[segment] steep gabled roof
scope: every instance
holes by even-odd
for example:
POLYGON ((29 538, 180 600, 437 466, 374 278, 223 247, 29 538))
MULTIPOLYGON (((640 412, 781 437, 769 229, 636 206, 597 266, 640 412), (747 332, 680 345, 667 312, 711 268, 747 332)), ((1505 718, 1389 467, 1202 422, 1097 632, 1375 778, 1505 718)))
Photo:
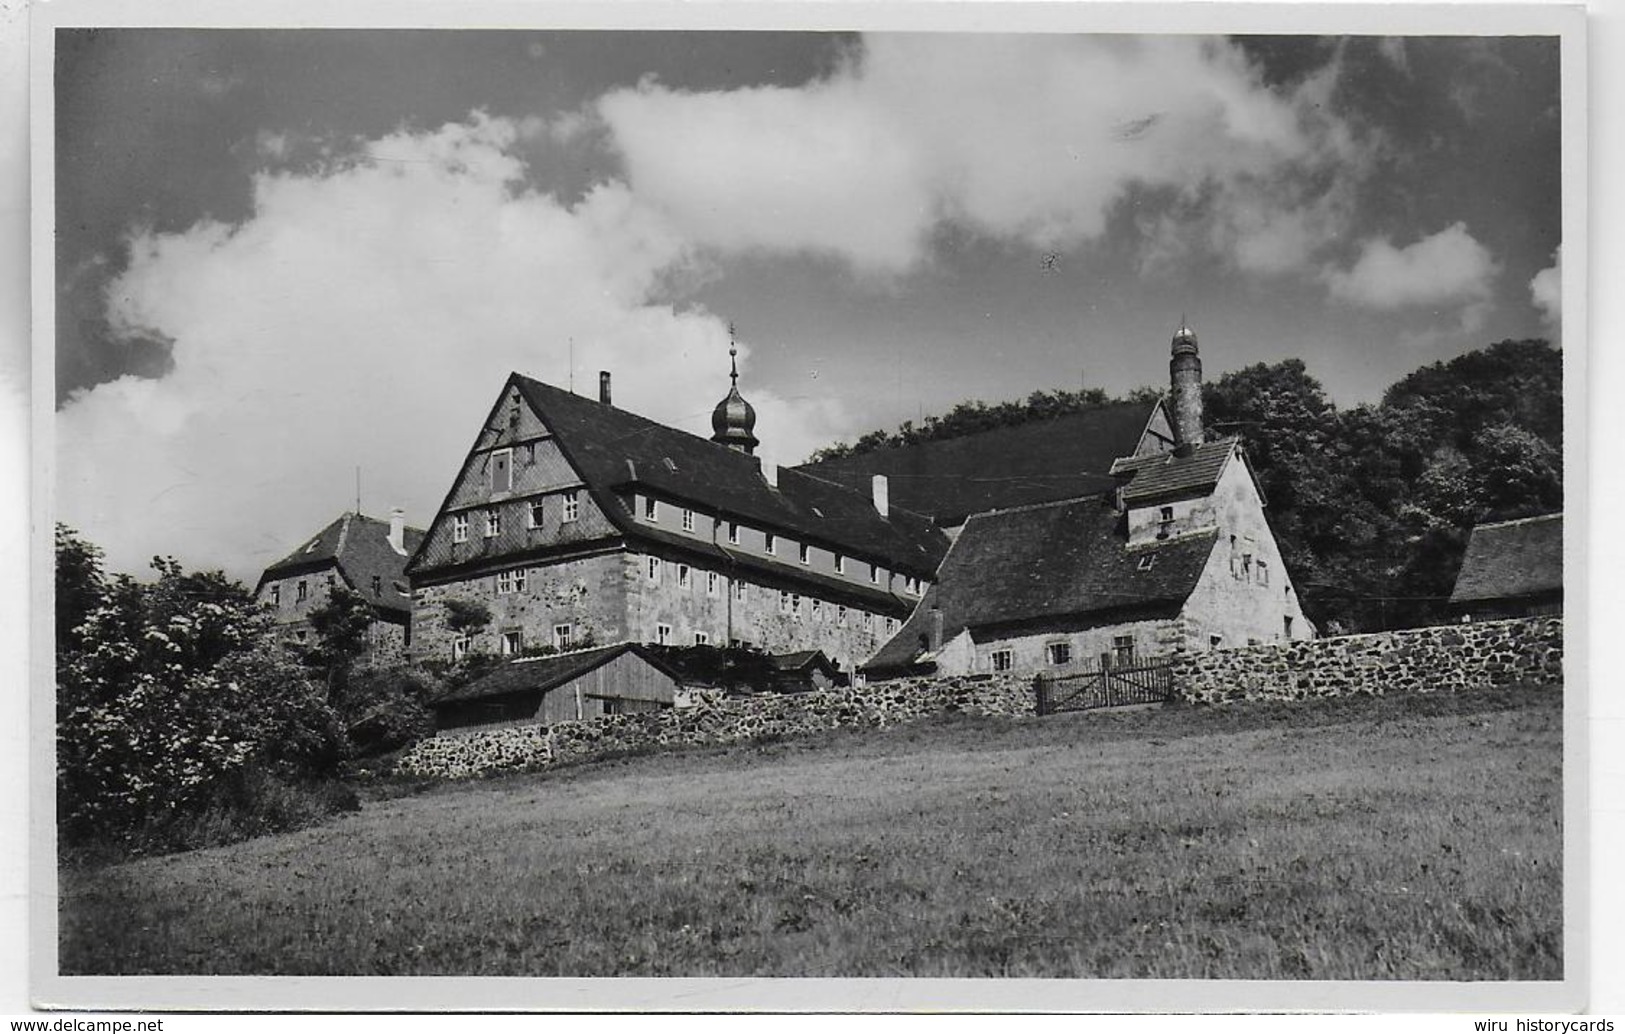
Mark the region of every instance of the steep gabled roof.
POLYGON ((938 578, 904 626, 862 669, 873 672, 913 666, 920 653, 920 636, 929 634, 933 608, 942 609, 944 643, 968 629, 973 631, 1052 620, 1097 624, 1108 620, 1133 620, 1177 615, 1197 583, 1218 538, 1214 530, 1129 548, 1119 514, 1101 498, 1088 498, 971 516, 942 564, 938 578))
POLYGON ((408 527, 403 530, 405 553, 398 553, 389 542, 390 522, 347 511, 289 554, 266 568, 259 580, 260 587, 268 581, 321 570, 331 566, 337 567, 350 587, 376 607, 396 613, 410 613, 410 599, 404 570, 407 560, 425 536, 422 530, 408 527), (376 597, 371 590, 372 579, 379 577, 382 592, 376 597))
POLYGON ((1479 525, 1471 533, 1451 599, 1455 603, 1514 598, 1561 591, 1563 587, 1563 522, 1561 513, 1530 518, 1479 525))
POLYGON ((613 490, 643 485, 658 495, 688 501, 748 523, 870 560, 911 575, 931 578, 947 546, 947 537, 926 518, 894 505, 886 518, 876 512, 867 490, 861 493, 794 469, 780 470, 777 489, 767 484, 756 458, 621 409, 515 374, 512 379, 554 434, 562 452, 580 474, 600 506, 623 534, 633 538, 654 537, 656 531, 637 521, 613 490))
POLYGON ((1047 420, 996 428, 964 436, 890 448, 802 465, 796 469, 868 494, 873 474, 886 475, 891 503, 928 516, 947 526, 959 525, 968 515, 1003 507, 1020 506, 1096 494, 1113 486, 1109 476, 1115 458, 1134 454, 1159 403, 1124 403, 1101 406, 1047 420))
POLYGON ((465 685, 446 692, 429 702, 430 707, 530 692, 543 693, 573 680, 628 652, 634 653, 647 663, 674 679, 680 678, 677 672, 651 651, 639 644, 624 642, 618 644, 547 656, 515 658, 501 664, 485 675, 465 685))
POLYGON ((1110 467, 1112 475, 1130 478, 1123 489, 1123 501, 1130 506, 1208 493, 1215 487, 1228 462, 1237 451, 1238 440, 1234 437, 1198 444, 1187 456, 1173 452, 1157 455, 1119 458, 1110 467))

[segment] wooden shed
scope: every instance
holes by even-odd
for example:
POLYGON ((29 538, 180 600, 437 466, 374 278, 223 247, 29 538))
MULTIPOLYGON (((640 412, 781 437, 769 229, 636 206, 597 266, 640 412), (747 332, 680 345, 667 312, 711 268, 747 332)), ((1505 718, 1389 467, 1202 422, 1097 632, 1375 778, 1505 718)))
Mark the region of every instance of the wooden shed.
POLYGON ((588 719, 607 714, 651 711, 673 706, 681 681, 679 674, 650 650, 638 644, 625 643, 555 655, 515 658, 468 684, 447 692, 430 703, 440 731, 485 729, 500 726, 588 719))
POLYGON ((1536 517, 1479 525, 1472 530, 1450 602, 1453 611, 1469 621, 1563 614, 1563 523, 1561 513, 1536 517))

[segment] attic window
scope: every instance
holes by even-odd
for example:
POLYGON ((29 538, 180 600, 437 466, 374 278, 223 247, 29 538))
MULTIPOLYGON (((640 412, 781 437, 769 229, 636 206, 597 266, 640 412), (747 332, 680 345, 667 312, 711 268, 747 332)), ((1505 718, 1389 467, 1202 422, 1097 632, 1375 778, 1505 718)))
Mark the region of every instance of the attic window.
POLYGON ((804 565, 810 564, 811 558, 810 546, 806 544, 800 544, 798 552, 798 558, 800 563, 804 565))
POLYGON ((643 515, 645 520, 653 522, 658 521, 659 505, 658 500, 652 497, 644 497, 643 506, 643 515))
POLYGON ((1174 511, 1172 506, 1164 506, 1160 508, 1159 519, 1158 538, 1166 538, 1171 534, 1174 518, 1174 511))
POLYGON ((728 522, 727 539, 730 544, 737 545, 740 541, 740 525, 736 522, 728 522))
POLYGON ((1137 565, 1137 570, 1142 571, 1149 571, 1153 569, 1156 558, 1156 554, 1147 554, 1140 558, 1137 565))
POLYGON ((695 519, 694 510, 685 507, 682 511, 682 527, 685 532, 692 532, 695 528, 695 519))
POLYGON ((467 514, 456 514, 453 518, 453 541, 459 543, 467 541, 469 532, 469 519, 467 514))

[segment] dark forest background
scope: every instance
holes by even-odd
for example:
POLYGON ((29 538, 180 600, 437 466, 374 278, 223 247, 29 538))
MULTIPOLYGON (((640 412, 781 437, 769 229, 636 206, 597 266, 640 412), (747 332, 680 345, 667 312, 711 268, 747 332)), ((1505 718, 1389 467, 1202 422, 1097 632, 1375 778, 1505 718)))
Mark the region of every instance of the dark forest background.
MULTIPOLYGON (((1379 402, 1339 410, 1301 359, 1291 359, 1232 371, 1203 386, 1207 435, 1241 437, 1266 497, 1268 516, 1307 613, 1325 634, 1437 623, 1446 618, 1445 608, 1471 528, 1478 523, 1555 512, 1562 509, 1562 351, 1541 340, 1507 341, 1418 369, 1389 387, 1379 402)), ((1100 390, 1038 392, 1021 402, 960 404, 947 413, 822 450, 813 458, 833 458, 1058 416, 1115 401, 1152 401, 1162 390, 1144 387, 1117 399, 1100 390)))

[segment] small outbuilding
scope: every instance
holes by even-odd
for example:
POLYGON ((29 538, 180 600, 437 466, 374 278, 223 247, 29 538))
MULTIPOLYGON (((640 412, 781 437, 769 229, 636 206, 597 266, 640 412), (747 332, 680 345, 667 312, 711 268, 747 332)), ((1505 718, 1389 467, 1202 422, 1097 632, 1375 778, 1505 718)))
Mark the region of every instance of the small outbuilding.
POLYGON ((807 650, 771 656, 774 670, 774 690, 781 693, 794 693, 828 689, 835 686, 846 684, 847 679, 835 664, 820 650, 807 650))
POLYGON ((493 727, 587 719, 609 714, 654 711, 673 706, 683 682, 677 671, 651 650, 637 643, 624 643, 566 653, 510 659, 474 681, 450 691, 430 702, 439 731, 470 731, 493 727))
POLYGON ((1452 611, 1465 620, 1487 620, 1563 614, 1563 530, 1562 513, 1477 525, 1471 533, 1450 601, 1452 611))

